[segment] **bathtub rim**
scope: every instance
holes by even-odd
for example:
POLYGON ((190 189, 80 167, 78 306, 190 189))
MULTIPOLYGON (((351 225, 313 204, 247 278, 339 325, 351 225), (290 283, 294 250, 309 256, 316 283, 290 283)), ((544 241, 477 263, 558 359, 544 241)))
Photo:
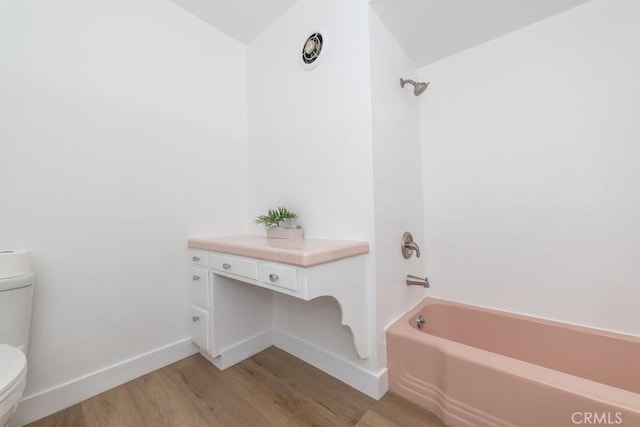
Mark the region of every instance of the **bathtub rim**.
POLYGON ((408 316, 412 312, 414 317, 419 311, 427 305, 441 305, 465 308, 471 308, 477 311, 486 313, 497 314, 505 317, 517 319, 525 319, 537 323, 554 326, 560 325, 565 328, 583 332, 588 332, 594 334, 611 338, 621 339, 635 343, 640 344, 640 336, 622 332, 614 331, 588 326, 557 320, 549 319, 528 314, 505 311, 497 308, 493 308, 476 305, 427 296, 426 296, 415 305, 409 312, 405 313, 402 317, 408 316))
POLYGON ((409 340, 428 344, 443 353, 467 361, 480 364, 498 371, 505 371, 526 381, 536 382, 564 392, 580 395, 590 399, 611 404, 632 412, 640 414, 640 394, 585 378, 489 351, 429 334, 420 330, 413 326, 416 315, 430 305, 446 305, 467 308, 514 318, 529 320, 549 325, 567 327, 571 329, 590 332, 616 338, 628 339, 640 345, 640 339, 630 335, 618 333, 514 313, 430 297, 424 297, 414 308, 398 319, 387 329, 387 333, 395 335, 409 340))

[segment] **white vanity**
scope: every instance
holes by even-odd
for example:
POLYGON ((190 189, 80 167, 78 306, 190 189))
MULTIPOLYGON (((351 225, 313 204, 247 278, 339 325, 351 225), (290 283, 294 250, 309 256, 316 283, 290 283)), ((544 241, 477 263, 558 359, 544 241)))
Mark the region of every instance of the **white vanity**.
POLYGON ((310 239, 299 241, 281 240, 255 236, 237 236, 239 237, 195 238, 188 241, 191 260, 192 336, 201 353, 219 368, 224 369, 272 345, 273 291, 307 301, 323 296, 333 296, 340 306, 342 315, 341 323, 350 328, 357 353, 362 360, 370 357, 372 325, 368 324, 366 273, 366 255, 369 250, 368 242, 310 239))

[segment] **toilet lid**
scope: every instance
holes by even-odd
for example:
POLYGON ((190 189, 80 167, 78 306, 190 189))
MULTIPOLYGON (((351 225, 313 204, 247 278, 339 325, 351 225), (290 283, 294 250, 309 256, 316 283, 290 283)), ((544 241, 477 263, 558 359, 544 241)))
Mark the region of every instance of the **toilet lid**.
POLYGON ((26 357, 23 352, 16 348, 5 344, 0 344, 0 396, 12 386, 13 384, 22 379, 26 371, 27 365, 26 357))

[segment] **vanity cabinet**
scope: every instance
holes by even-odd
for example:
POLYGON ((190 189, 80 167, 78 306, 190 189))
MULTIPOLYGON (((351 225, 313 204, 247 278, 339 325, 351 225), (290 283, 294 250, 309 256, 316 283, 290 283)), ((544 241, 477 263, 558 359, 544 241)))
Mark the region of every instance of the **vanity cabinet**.
POLYGON ((207 265, 207 253, 200 251, 192 251, 191 256, 192 265, 190 282, 191 288, 191 301, 192 305, 191 309, 192 321, 191 326, 192 340, 199 348, 210 351, 210 344, 209 340, 210 332, 209 326, 210 322, 210 296, 211 292, 209 272, 207 265))
POLYGON ((368 358, 370 350, 370 332, 366 278, 366 254, 369 248, 366 242, 324 241, 305 241, 305 247, 292 249, 275 246, 265 238, 243 236, 234 238, 210 238, 189 240, 191 267, 190 276, 192 312, 192 333, 193 341, 203 355, 222 370, 272 345, 273 303, 273 293, 277 292, 308 301, 321 296, 331 296, 340 304, 343 324, 352 329, 355 347, 360 358, 368 358))
POLYGON ((192 339, 195 345, 204 350, 209 351, 210 349, 210 343, 209 339, 210 335, 209 322, 209 310, 204 309, 195 305, 192 305, 192 325, 191 329, 192 335, 192 339))

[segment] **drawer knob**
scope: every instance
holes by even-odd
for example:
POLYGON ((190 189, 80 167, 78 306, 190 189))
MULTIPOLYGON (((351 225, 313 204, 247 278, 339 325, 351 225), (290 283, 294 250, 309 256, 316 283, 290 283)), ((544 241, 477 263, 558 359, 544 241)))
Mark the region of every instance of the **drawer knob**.
POLYGON ((280 277, 276 274, 269 274, 269 280, 272 282, 277 282, 279 278, 280 277))
POLYGON ((224 263, 222 266, 224 270, 229 270, 231 267, 231 265, 227 263, 224 263))
POLYGON ((192 319, 193 322, 195 322, 201 319, 200 318, 199 316, 193 316, 192 319))
POLYGON ((192 278, 193 282, 194 281, 200 280, 200 276, 196 275, 195 274, 192 278))
POLYGON ((200 260, 201 259, 197 256, 193 256, 192 259, 193 262, 196 262, 200 260))

